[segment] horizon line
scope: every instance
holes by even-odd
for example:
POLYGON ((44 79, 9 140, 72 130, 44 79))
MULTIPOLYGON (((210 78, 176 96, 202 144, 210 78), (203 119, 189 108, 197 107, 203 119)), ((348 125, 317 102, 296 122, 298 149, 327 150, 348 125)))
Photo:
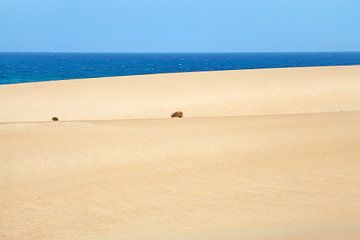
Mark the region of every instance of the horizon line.
POLYGON ((218 51, 210 52, 195 52, 197 51, 191 52, 170 52, 172 51, 166 52, 135 52, 137 51, 132 52, 128 51, 120 52, 96 51, 0 51, 0 53, 49 53, 53 54, 56 53, 60 53, 89 54, 244 54, 265 53, 270 53, 268 54, 275 53, 360 53, 360 50, 356 50, 354 51, 238 51, 230 52, 226 51, 222 52, 221 51, 217 52, 218 51))

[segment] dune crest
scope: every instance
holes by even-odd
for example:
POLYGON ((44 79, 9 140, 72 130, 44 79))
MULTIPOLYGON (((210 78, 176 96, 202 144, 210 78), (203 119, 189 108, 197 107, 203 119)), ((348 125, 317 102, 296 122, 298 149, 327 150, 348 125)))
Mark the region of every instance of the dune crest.
POLYGON ((249 115, 284 114, 347 111, 360 111, 360 66, 347 66, 345 67, 321 67, 227 71, 187 73, 146 75, 79 80, 69 80, 0 86, 0 102, 6 102, 0 108, 0 122, 49 121, 54 113, 63 120, 90 120, 123 119, 166 118, 176 109, 180 109, 185 112, 187 117, 232 116, 249 115))

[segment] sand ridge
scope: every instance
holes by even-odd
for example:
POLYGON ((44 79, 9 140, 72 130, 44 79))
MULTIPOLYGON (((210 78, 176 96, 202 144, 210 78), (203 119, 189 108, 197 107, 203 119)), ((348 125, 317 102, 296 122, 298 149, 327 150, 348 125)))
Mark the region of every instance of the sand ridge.
POLYGON ((360 66, 344 66, 342 67, 322 67, 246 70, 147 75, 79 80, 70 80, 8 85, 0 85, 0 102, 5 103, 0 106, 0 122, 50 121, 53 116, 63 120, 139 119, 154 118, 168 118, 174 111, 183 111, 186 117, 232 116, 247 115, 286 114, 318 112, 360 111, 360 66))

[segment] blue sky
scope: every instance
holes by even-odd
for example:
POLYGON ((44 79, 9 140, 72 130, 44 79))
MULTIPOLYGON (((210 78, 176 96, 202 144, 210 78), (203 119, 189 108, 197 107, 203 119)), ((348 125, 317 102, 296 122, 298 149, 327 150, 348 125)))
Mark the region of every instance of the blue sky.
POLYGON ((0 0, 0 51, 103 52, 257 52, 304 51, 360 51, 360 0, 354 0, 168 0, 0 0))

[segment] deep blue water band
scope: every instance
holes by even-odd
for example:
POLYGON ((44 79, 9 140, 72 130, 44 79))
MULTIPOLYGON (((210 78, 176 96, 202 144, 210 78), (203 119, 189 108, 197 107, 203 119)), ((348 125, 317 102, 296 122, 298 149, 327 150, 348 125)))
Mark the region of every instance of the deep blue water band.
POLYGON ((247 69, 268 68, 291 67, 320 66, 355 65, 360 64, 360 52, 330 52, 326 53, 185 53, 181 54, 177 53, 165 53, 161 54, 153 53, 144 54, 136 53, 0 53, 0 84, 4 84, 53 80, 68 79, 88 78, 112 76, 120 76, 145 74, 185 72, 201 71, 224 70, 247 69))

